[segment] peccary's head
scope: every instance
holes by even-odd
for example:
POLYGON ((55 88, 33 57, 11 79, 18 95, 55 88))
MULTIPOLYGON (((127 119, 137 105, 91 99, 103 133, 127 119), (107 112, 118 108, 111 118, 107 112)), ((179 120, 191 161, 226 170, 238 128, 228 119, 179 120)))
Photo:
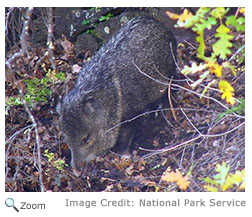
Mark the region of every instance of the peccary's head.
POLYGON ((106 117, 108 116, 107 111, 88 93, 84 94, 80 94, 80 88, 76 87, 65 96, 58 109, 60 116, 60 122, 61 128, 65 136, 66 141, 71 149, 72 159, 71 163, 74 170, 77 171, 81 168, 84 162, 93 160, 96 156, 100 156, 107 152, 115 143, 108 143, 106 139, 111 139, 111 141, 116 141, 111 137, 116 137, 115 132, 110 133, 106 134, 107 122, 106 117))

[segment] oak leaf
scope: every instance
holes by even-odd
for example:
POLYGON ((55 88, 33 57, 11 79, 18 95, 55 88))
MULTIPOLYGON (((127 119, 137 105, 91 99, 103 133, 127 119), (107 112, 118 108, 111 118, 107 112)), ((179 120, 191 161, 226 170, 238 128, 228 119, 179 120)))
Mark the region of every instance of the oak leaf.
POLYGON ((186 20, 191 18, 193 15, 193 14, 186 9, 184 9, 183 13, 179 15, 180 14, 176 14, 169 11, 166 11, 166 13, 171 19, 178 20, 181 22, 185 22, 186 20))
POLYGON ((234 94, 234 89, 228 81, 222 80, 219 83, 219 88, 222 93, 222 97, 220 98, 225 99, 226 99, 226 101, 232 105, 235 103, 235 100, 233 96, 234 94))
POLYGON ((189 179, 187 176, 183 176, 180 171, 177 170, 176 172, 172 171, 170 172, 168 168, 165 173, 162 175, 161 179, 162 181, 166 181, 168 183, 176 183, 178 187, 182 190, 186 190, 189 185, 190 184, 189 179))
POLYGON ((218 32, 215 35, 216 38, 219 38, 216 43, 213 44, 213 49, 215 56, 217 56, 219 55, 222 60, 226 59, 228 54, 231 54, 231 52, 230 48, 232 47, 232 43, 229 41, 235 36, 228 34, 230 30, 229 28, 222 24, 217 28, 216 32, 218 32))

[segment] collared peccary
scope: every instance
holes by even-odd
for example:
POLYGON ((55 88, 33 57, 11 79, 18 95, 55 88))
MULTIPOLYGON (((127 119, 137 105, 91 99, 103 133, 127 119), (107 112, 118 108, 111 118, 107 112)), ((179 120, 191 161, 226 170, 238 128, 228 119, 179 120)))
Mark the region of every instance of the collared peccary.
POLYGON ((100 49, 82 68, 75 86, 64 98, 61 104, 60 112, 61 116, 60 120, 63 131, 72 153, 72 165, 74 169, 80 169, 82 162, 93 160, 97 156, 102 156, 111 148, 115 145, 121 131, 123 131, 124 124, 119 124, 142 113, 147 106, 162 97, 166 86, 153 80, 168 81, 165 79, 175 75, 175 68, 174 58, 176 55, 176 41, 172 33, 162 24, 152 18, 143 16, 134 18, 126 24, 105 44, 100 49))

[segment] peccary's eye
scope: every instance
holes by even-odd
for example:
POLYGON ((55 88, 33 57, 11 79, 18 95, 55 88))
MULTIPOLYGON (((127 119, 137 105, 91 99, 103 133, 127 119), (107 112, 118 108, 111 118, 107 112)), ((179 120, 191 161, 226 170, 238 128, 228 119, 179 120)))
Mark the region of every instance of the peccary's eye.
POLYGON ((95 112, 95 110, 93 106, 93 100, 88 100, 90 101, 86 102, 85 107, 85 112, 87 112, 89 114, 95 112))
POLYGON ((83 112, 88 115, 89 115, 93 114, 96 110, 96 104, 97 104, 95 99, 92 97, 90 97, 86 99, 82 102, 83 110, 83 112))

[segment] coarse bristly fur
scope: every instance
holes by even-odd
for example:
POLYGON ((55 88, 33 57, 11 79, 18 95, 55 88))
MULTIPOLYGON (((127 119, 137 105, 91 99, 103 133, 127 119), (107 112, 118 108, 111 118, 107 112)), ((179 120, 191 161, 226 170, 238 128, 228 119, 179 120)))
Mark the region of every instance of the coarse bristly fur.
POLYGON ((90 61, 85 64, 81 70, 75 86, 64 98, 61 104, 60 113, 61 115, 60 120, 63 131, 72 153, 72 165, 75 170, 80 169, 83 162, 92 160, 97 156, 102 156, 111 148, 115 145, 119 137, 119 132, 123 129, 124 125, 118 124, 125 120, 129 119, 143 112, 146 106, 161 98, 164 93, 165 86, 147 77, 141 71, 154 78, 161 81, 167 81, 164 77, 170 77, 174 76, 176 69, 174 61, 174 56, 176 56, 176 41, 173 35, 164 25, 150 17, 136 17, 123 26, 107 43, 103 45, 90 61))

